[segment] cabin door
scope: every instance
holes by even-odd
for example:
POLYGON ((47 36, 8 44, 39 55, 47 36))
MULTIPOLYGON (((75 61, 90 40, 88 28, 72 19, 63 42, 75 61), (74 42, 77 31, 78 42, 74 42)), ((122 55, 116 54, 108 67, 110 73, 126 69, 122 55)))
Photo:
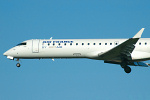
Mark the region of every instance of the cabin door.
POLYGON ((32 52, 35 53, 39 53, 39 40, 38 39, 36 40, 32 40, 32 52))

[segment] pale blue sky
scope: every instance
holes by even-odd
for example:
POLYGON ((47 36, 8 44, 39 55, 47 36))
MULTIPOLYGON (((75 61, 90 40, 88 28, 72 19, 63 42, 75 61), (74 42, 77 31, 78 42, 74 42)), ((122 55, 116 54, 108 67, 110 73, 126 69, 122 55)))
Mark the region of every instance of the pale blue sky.
POLYGON ((51 37, 58 39, 72 39, 107 38, 128 38, 132 37, 142 28, 146 28, 142 36, 145 38, 150 37, 150 0, 79 0, 0 0, 0 46, 1 44, 0 57, 0 100, 150 100, 150 68, 135 67, 131 67, 133 72, 127 75, 119 65, 104 64, 103 61, 99 61, 87 59, 55 59, 54 63, 51 59, 41 60, 21 60, 21 68, 16 68, 16 61, 12 61, 1 55, 7 50, 19 43, 25 40, 32 39, 47 39, 51 37))

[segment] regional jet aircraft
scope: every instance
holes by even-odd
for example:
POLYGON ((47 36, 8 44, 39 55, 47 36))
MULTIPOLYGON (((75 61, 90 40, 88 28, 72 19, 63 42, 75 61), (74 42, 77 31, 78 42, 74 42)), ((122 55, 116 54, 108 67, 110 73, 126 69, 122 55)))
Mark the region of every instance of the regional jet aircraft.
POLYGON ((15 66, 20 67, 19 59, 41 59, 52 58, 50 59, 59 58, 86 58, 98 60, 104 60, 105 63, 118 64, 123 68, 126 73, 130 73, 131 71, 131 67, 130 69, 129 65, 134 66, 139 66, 146 67, 150 66, 150 64, 142 62, 143 61, 150 60, 150 38, 141 38, 141 36, 144 30, 144 28, 142 28, 133 38, 125 39, 51 39, 34 39, 25 41, 17 45, 4 53, 3 55, 7 56, 7 58, 13 60, 15 59, 19 62, 15 66))

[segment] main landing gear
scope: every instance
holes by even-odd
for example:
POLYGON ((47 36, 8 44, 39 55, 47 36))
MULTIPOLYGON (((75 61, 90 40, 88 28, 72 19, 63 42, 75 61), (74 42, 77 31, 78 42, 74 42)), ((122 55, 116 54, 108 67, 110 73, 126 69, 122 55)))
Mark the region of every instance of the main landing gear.
POLYGON ((19 62, 15 65, 18 67, 22 66, 21 65, 19 59, 18 57, 16 61, 17 61, 19 62))
POLYGON ((131 68, 128 66, 126 66, 125 65, 124 70, 126 73, 130 73, 131 72, 131 68))
POLYGON ((131 68, 129 66, 128 67, 126 62, 122 62, 121 65, 121 66, 124 70, 126 73, 130 73, 131 72, 131 68))

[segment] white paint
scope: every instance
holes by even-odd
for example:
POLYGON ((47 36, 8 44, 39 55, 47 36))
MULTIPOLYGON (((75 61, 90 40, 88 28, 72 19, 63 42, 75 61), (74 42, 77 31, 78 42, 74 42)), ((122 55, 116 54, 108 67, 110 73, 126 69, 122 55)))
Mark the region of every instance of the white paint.
MULTIPOLYGON (((150 38, 140 38, 144 29, 143 27, 133 38, 127 39, 51 39, 43 39, 29 40, 22 42, 24 43, 28 43, 25 45, 20 45, 12 48, 4 53, 3 55, 7 56, 7 58, 12 59, 16 58, 23 59, 32 59, 51 58, 53 61, 54 59, 55 58, 88 58, 92 59, 108 61, 119 62, 121 63, 122 62, 122 58, 125 58, 126 59, 128 63, 131 63, 135 61, 140 62, 138 61, 150 60, 150 38), (125 54, 125 56, 121 55, 124 54, 125 54), (135 49, 134 47, 135 45, 135 49)), ((130 65, 134 65, 132 64, 130 64, 130 65)))

